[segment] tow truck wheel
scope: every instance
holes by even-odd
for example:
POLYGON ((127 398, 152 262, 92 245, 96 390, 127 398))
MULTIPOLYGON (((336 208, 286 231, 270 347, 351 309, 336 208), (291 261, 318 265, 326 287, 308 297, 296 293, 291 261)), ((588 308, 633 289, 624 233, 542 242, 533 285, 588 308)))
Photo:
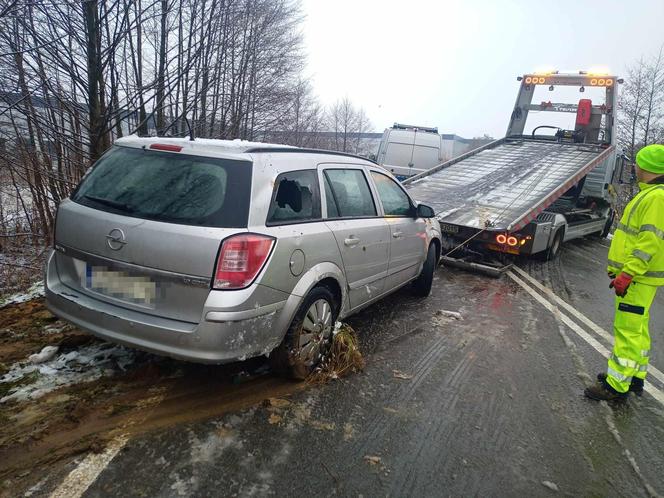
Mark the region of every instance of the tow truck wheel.
POLYGON ((416 296, 425 297, 429 296, 432 286, 436 263, 436 248, 433 242, 428 247, 427 257, 425 261, 420 274, 413 282, 413 290, 416 296))
POLYGON ((613 224, 615 217, 615 211, 612 209, 610 214, 605 225, 605 226, 600 234, 601 239, 602 238, 606 238, 609 234, 613 225, 613 224))
POLYGON ((563 241, 563 233, 564 235, 563 229, 558 229, 555 234, 552 242, 550 246, 546 252, 545 250, 545 260, 549 261, 555 259, 559 252, 563 241))

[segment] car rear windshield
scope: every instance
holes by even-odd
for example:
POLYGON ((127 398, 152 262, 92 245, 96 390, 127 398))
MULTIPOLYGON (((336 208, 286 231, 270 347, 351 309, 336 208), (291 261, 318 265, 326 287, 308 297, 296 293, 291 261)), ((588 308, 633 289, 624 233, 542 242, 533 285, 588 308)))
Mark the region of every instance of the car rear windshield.
POLYGON ((247 226, 251 180, 251 162, 188 155, 116 146, 101 158, 85 178, 72 196, 72 201, 97 209, 133 217, 180 224, 227 228, 247 226))

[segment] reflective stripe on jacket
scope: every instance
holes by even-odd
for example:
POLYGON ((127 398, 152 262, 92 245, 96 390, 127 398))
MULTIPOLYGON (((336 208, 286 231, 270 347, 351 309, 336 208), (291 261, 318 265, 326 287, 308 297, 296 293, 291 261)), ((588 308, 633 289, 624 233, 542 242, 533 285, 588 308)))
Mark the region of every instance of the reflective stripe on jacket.
POLYGON ((610 273, 617 274, 622 271, 634 277, 634 281, 655 286, 664 286, 664 177, 660 177, 652 184, 639 183, 640 193, 635 196, 626 207, 621 220, 615 232, 609 252, 608 260, 608 269, 610 273))

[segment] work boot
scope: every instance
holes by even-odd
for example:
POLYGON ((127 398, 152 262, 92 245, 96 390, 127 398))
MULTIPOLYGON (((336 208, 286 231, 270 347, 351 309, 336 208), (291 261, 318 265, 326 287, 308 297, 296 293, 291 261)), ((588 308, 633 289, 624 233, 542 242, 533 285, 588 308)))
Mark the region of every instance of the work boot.
POLYGON ((584 391, 585 396, 591 399, 601 401, 601 400, 610 401, 615 401, 627 399, 628 392, 622 393, 618 392, 611 386, 605 380, 598 380, 594 385, 587 387, 584 391))
MULTIPOLYGON (((633 376, 629 389, 630 392, 634 392, 638 396, 642 396, 644 389, 644 380, 633 376)), ((603 372, 598 374, 597 376, 597 380, 605 382, 607 377, 607 374, 603 372)))

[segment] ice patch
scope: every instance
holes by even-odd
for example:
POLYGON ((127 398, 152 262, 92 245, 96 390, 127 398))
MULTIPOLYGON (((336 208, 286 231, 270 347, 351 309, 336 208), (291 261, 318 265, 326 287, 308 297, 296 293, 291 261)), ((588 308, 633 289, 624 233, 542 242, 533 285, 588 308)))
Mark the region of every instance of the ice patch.
POLYGON ((42 491, 42 489, 47 480, 47 478, 45 478, 40 481, 31 487, 25 492, 23 496, 27 498, 32 496, 42 491))
POLYGON ((452 318, 456 320, 461 320, 463 319, 461 313, 453 311, 443 310, 437 310, 435 313, 436 315, 449 318, 452 318))
POLYGON ((13 304, 23 303, 42 296, 44 295, 44 285, 43 281, 39 281, 34 284, 24 293, 19 293, 8 297, 0 302, 0 308, 8 305, 13 304))
POLYGON ((58 351, 59 348, 56 346, 46 346, 38 353, 33 354, 28 357, 29 361, 34 364, 44 363, 52 359, 58 351))
POLYGON ((20 362, 13 365, 9 371, 4 376, 0 377, 0 383, 11 383, 16 385, 8 390, 8 394, 0 399, 0 403, 5 403, 9 401, 22 401, 36 399, 54 390, 65 386, 97 380, 100 377, 113 375, 118 371, 123 371, 134 362, 137 352, 120 346, 112 345, 108 343, 96 343, 72 351, 55 356, 41 363, 20 362), (30 379, 24 384, 20 383, 22 379, 30 379))

